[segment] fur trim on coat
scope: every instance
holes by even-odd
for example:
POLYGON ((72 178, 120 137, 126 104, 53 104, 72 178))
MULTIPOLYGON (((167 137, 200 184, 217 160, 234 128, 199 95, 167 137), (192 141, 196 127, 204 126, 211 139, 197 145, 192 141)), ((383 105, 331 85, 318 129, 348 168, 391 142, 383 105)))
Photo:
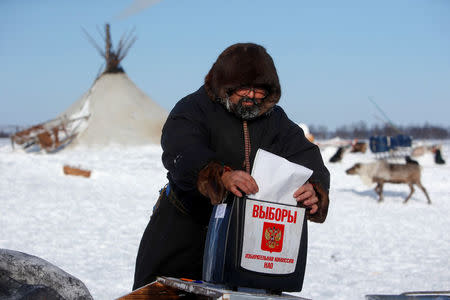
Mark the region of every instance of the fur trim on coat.
POLYGON ((328 190, 325 190, 319 182, 311 182, 318 198, 318 211, 314 214, 309 214, 307 209, 306 215, 308 220, 318 223, 322 223, 326 220, 329 204, 329 199, 328 194, 329 196, 328 190))
POLYGON ((224 167, 223 165, 216 162, 209 162, 199 173, 197 183, 197 187, 200 193, 211 200, 211 204, 215 205, 221 203, 226 195, 226 189, 222 181, 221 177, 223 173, 224 167))

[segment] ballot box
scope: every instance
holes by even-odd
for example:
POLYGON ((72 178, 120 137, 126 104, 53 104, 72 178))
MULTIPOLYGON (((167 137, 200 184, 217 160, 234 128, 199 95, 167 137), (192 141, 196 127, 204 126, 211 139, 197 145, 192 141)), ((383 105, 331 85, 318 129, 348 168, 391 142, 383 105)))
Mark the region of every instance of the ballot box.
POLYGON ((203 281, 221 284, 235 290, 240 287, 260 289, 275 293, 283 291, 294 292, 302 289, 307 253, 307 226, 304 208, 246 197, 239 198, 232 195, 228 197, 225 203, 215 206, 209 224, 203 260, 203 281))

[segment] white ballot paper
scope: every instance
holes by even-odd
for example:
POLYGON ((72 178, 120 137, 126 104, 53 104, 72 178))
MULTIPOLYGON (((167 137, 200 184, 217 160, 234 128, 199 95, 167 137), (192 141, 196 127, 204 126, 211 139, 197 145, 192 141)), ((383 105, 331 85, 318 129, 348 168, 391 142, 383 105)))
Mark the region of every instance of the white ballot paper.
POLYGON ((307 181, 314 171, 295 163, 293 163, 284 158, 264 150, 258 149, 254 162, 251 175, 255 180, 260 191, 250 197, 252 198, 291 205, 296 205, 297 203, 293 196, 294 192, 307 181))

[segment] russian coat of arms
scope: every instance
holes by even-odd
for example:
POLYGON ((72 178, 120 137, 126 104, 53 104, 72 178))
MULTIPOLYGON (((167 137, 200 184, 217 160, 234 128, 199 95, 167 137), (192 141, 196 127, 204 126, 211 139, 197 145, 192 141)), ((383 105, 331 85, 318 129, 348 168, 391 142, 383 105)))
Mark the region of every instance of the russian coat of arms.
POLYGON ((282 250, 284 230, 284 224, 280 224, 274 223, 264 222, 261 249, 265 251, 276 252, 281 252, 282 250))

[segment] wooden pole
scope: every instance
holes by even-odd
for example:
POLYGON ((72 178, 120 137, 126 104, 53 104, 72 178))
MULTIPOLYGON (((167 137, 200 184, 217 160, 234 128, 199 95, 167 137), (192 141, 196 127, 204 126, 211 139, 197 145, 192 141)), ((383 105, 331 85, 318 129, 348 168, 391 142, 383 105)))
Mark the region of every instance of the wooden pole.
POLYGON ((106 37, 106 42, 105 40, 106 46, 105 57, 107 64, 107 70, 110 70, 111 64, 111 42, 110 29, 110 25, 108 24, 107 23, 105 27, 106 37))

